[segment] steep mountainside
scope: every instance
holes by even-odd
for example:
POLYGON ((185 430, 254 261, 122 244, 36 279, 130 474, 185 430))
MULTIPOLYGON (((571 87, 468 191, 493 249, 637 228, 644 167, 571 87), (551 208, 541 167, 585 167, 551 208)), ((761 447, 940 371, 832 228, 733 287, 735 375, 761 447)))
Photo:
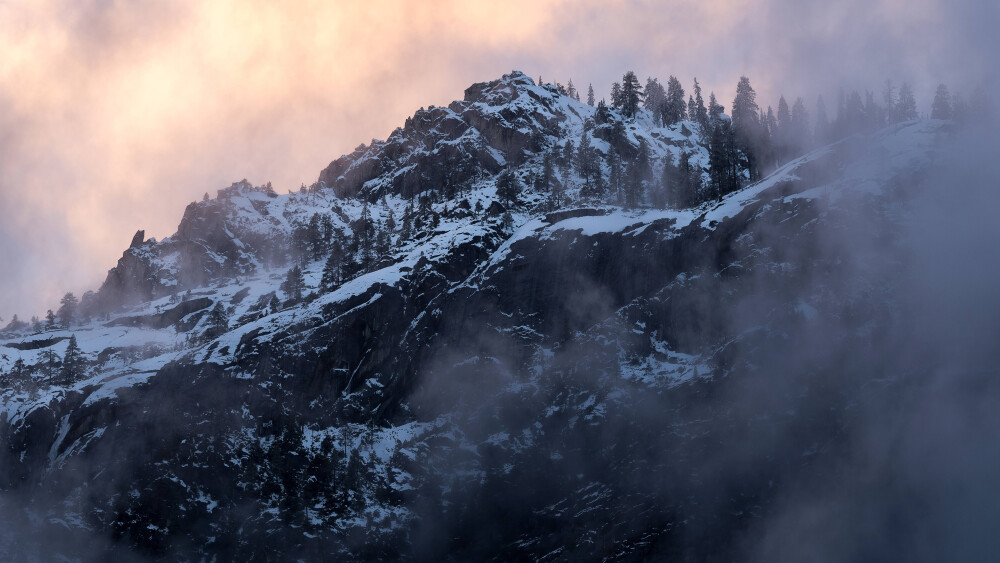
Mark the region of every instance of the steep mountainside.
MULTIPOLYGON (((0 551, 24 558, 231 560, 325 560, 343 558, 630 560, 652 557, 692 560, 773 559, 778 539, 761 532, 799 492, 832 480, 855 449, 872 404, 880 407, 931 364, 871 354, 871 349, 906 349, 899 330, 909 322, 897 272, 909 267, 906 238, 929 163, 952 132, 948 121, 913 121, 815 150, 738 192, 688 210, 650 207, 660 184, 651 179, 643 206, 623 208, 614 191, 596 194, 573 167, 553 166, 554 182, 540 183, 549 157, 586 136, 606 178, 610 151, 629 161, 647 157, 659 179, 665 157, 688 160, 707 179, 708 151, 699 125, 687 121, 661 128, 642 110, 634 121, 580 103, 519 73, 468 88, 463 101, 419 111, 401 129, 332 162, 307 190, 281 195, 240 182, 188 207, 175 235, 160 241, 136 238, 98 292, 84 298, 71 325, 6 332, 0 338, 5 389, 0 417, 0 489, 4 490, 0 551), (82 368, 70 370, 65 359, 72 335, 82 351, 82 368), (526 188, 512 199, 497 189, 510 173, 526 188)), ((862 544, 842 546, 844 558, 883 558, 890 552, 862 544)), ((903 499, 894 525, 900 535, 913 532, 903 499)), ((875 467, 872 488, 886 469, 875 467)))

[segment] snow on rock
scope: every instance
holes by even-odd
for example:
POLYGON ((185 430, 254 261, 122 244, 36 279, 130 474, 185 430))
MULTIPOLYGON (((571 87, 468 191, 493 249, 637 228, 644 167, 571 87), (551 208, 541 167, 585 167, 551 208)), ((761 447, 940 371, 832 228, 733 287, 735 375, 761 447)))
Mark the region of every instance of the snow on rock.
MULTIPOLYGON (((741 190, 691 209, 627 209, 581 193, 582 181, 572 169, 553 170, 566 201, 554 206, 551 194, 533 188, 546 156, 588 135, 606 177, 611 122, 624 128, 624 152, 648 146, 655 179, 684 153, 707 180, 708 152, 701 126, 687 121, 662 128, 645 109, 628 121, 612 109, 606 115, 516 72, 468 88, 462 101, 418 111, 384 141, 374 140, 331 162, 314 185, 286 195, 241 181, 187 207, 176 234, 156 242, 137 234, 97 294, 86 297, 72 326, 33 326, 0 332, 0 427, 10 435, 31 431, 44 447, 11 454, 20 463, 54 471, 125 430, 107 422, 117 415, 145 416, 146 390, 161 382, 182 412, 172 430, 199 446, 164 461, 158 482, 176 485, 184 511, 226 512, 226 496, 176 476, 202 462, 248 491, 269 475, 240 473, 246 465, 278 472, 283 458, 315 461, 324 446, 362 478, 347 492, 311 501, 301 525, 304 536, 364 529, 399 530, 413 516, 398 496, 431 488, 413 467, 448 467, 447 478, 433 485, 445 491, 463 479, 481 483, 486 473, 477 459, 499 451, 522 453, 568 427, 604 424, 621 388, 608 395, 586 387, 613 381, 650 395, 692 388, 713 376, 713 343, 673 338, 691 325, 714 338, 704 305, 730 298, 715 285, 760 265, 760 275, 795 272, 791 258, 771 256, 735 216, 778 222, 774 216, 847 194, 879 195, 906 171, 920 169, 948 124, 918 120, 816 149, 741 190), (462 431, 459 418, 483 414, 448 394, 465 385, 498 391, 481 409, 521 420, 520 407, 542 399, 541 418, 520 428, 486 429, 478 440, 462 431), (360 261, 335 282, 323 276, 330 250, 312 251, 308 237, 343 241, 345 257, 360 261), (497 175, 509 167, 526 186, 513 206, 497 194, 497 175), (83 353, 83 372, 66 375, 59 366, 73 336, 83 353), (427 418, 408 402, 411 394, 462 412, 427 418), (380 247, 364 254, 364 215, 383 235, 380 247), (281 287, 294 266, 301 268, 304 286, 300 300, 281 287), (439 370, 451 378, 441 390, 427 382, 439 370), (225 431, 200 428, 210 415, 225 423, 225 431), (546 389, 551 369, 559 374, 559 384, 546 389)), ((788 309, 807 323, 819 323, 825 314, 817 303, 798 298, 788 309)), ((257 505, 268 527, 285 509, 271 496, 257 505)), ((582 496, 596 503, 608 495, 581 483, 582 496)), ((493 469, 508 477, 515 467, 506 461, 493 469)), ((338 482, 314 478, 307 488, 338 482)), ((557 463, 563 454, 553 447, 549 461, 557 463)))

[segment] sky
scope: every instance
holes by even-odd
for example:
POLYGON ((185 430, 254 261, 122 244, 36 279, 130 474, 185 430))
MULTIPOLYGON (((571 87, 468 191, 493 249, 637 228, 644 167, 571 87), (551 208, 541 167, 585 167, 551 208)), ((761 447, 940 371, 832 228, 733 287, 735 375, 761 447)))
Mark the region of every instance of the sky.
POLYGON ((740 75, 749 75, 762 105, 776 105, 778 95, 805 97, 808 107, 819 93, 830 99, 839 88, 880 90, 885 79, 912 84, 924 113, 939 81, 966 92, 995 78, 989 57, 999 50, 992 29, 1000 10, 993 0, 849 0, 822 3, 796 1, 509 0, 503 3, 454 0, 337 2, 195 1, 32 0, 0 2, 0 245, 0 317, 43 315, 65 293, 97 289, 139 228, 157 239, 173 234, 188 203, 244 178, 257 185, 270 181, 279 192, 312 183, 331 160, 374 138, 384 138, 418 108, 460 100, 466 87, 516 69, 549 82, 572 80, 583 93, 591 82, 599 98, 607 96, 611 83, 631 68, 642 78, 677 75, 688 90, 695 76, 728 107, 740 75))

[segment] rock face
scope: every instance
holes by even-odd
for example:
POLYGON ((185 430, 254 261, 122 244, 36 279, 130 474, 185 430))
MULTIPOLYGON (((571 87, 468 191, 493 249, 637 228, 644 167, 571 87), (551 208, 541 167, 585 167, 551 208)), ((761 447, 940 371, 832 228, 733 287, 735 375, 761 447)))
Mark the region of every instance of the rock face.
POLYGON ((184 318, 192 314, 211 307, 214 303, 212 299, 205 297, 185 301, 161 313, 153 315, 129 316, 121 316, 112 320, 108 325, 115 326, 143 326, 156 329, 171 327, 178 327, 184 318))
POLYGON ((135 248, 141 246, 145 239, 145 234, 143 230, 139 230, 135 234, 129 247, 130 249, 135 248))
MULTIPOLYGON (((901 364, 880 354, 905 344, 898 274, 905 224, 895 188, 913 182, 915 165, 928 161, 947 124, 923 121, 818 150, 720 202, 692 209, 625 209, 580 195, 571 172, 560 176, 573 203, 554 209, 547 194, 528 188, 509 209, 496 198, 496 173, 509 164, 529 187, 546 151, 622 118, 612 111, 606 116, 516 73, 466 89, 464 101, 418 112, 388 138, 331 162, 314 188, 285 196, 241 182, 187 208, 176 235, 154 243, 139 232, 99 292, 108 316, 73 328, 87 359, 86 372, 68 383, 45 371, 44 349, 64 354, 69 331, 54 330, 45 348, 11 347, 34 372, 6 394, 0 418, 0 480, 4 504, 15 501, 35 515, 29 524, 18 514, 1 512, 0 552, 22 559, 72 557, 208 560, 500 559, 715 560, 775 559, 768 522, 788 518, 787 504, 842 477, 839 467, 857 453, 869 411, 891 410, 905 384, 901 364), (303 274, 301 299, 288 287, 293 265, 303 274)), ((644 139, 657 159, 684 151, 696 162, 708 162, 695 123, 659 129, 642 113, 619 140, 635 150, 644 139)), ((909 510, 934 499, 904 494, 892 499, 893 529, 907 537, 920 528, 909 510)), ((860 543, 845 559, 877 558, 887 552, 860 543)), ((890 481, 892 469, 869 468, 878 484, 890 481)), ((611 146, 595 132, 594 146, 604 156, 611 146)))
POLYGON ((455 101, 446 108, 436 107, 418 111, 385 141, 376 141, 332 162, 319 176, 319 184, 332 188, 339 197, 356 195, 367 183, 373 183, 366 195, 372 200, 388 193, 411 195, 433 186, 440 186, 447 190, 458 190, 475 179, 475 175, 483 171, 493 175, 509 163, 516 165, 544 149, 541 134, 557 134, 560 124, 577 117, 552 85, 539 87, 523 73, 515 72, 492 82, 476 84, 466 90, 464 101, 455 101))
POLYGON ((152 269, 146 253, 142 247, 143 231, 138 231, 116 266, 110 270, 107 277, 100 290, 106 302, 113 301, 117 303, 130 304, 151 300, 155 291, 161 284, 160 280, 152 269))

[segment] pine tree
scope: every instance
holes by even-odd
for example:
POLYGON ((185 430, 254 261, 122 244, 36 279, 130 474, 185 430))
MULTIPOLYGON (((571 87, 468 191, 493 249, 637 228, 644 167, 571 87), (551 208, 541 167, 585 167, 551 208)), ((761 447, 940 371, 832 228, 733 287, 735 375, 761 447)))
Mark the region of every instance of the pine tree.
POLYGON ((210 340, 219 337, 227 332, 229 328, 228 323, 228 315, 221 301, 217 301, 214 307, 210 311, 207 317, 207 327, 203 335, 206 340, 210 340))
MULTIPOLYGON (((843 129, 842 124, 846 122, 846 95, 844 89, 840 88, 838 91, 837 107, 836 122, 839 129, 843 129)), ((842 131, 838 131, 838 133, 842 133, 842 131)))
POLYGON ((666 102, 666 91, 656 78, 648 78, 645 88, 645 98, 643 103, 643 107, 650 111, 654 117, 654 120, 658 123, 663 123, 662 114, 663 107, 666 102))
POLYGON ((640 106, 643 96, 642 88, 636 75, 633 71, 627 71, 623 77, 621 89, 621 108, 624 115, 631 118, 635 116, 640 106))
POLYGON ((726 179, 728 175, 727 148, 724 143, 724 124, 718 123, 713 128, 712 134, 709 147, 709 162, 710 194, 717 198, 721 201, 723 193, 726 191, 726 179))
POLYGON ((791 113, 788 105, 783 95, 779 99, 777 112, 776 114, 778 130, 781 135, 787 135, 791 128, 791 113))
POLYGON ((620 110, 623 105, 623 101, 622 88, 620 83, 614 82, 611 88, 611 105, 612 109, 620 110))
POLYGON ((568 177, 569 173, 573 168, 575 152, 574 144, 568 138, 562 149, 561 162, 561 171, 564 178, 568 177))
POLYGON ((642 196, 642 185, 641 174, 637 165, 633 162, 628 164, 626 168, 624 186, 625 206, 630 209, 636 208, 642 196))
POLYGON ((522 190, 521 182, 514 170, 510 168, 506 168, 498 177, 496 184, 497 196, 509 207, 516 203, 522 190))
POLYGON ((34 379, 31 375, 31 368, 27 366, 22 358, 18 358, 12 366, 8 376, 9 385, 17 390, 32 392, 36 387, 34 379))
POLYGON ((25 322, 19 320, 18 315, 14 314, 8 324, 3 330, 13 332, 19 331, 23 329, 27 326, 25 322))
POLYGON ((323 240, 321 226, 321 221, 319 213, 314 213, 311 217, 305 232, 305 244, 312 260, 318 259, 323 251, 323 240))
POLYGON ((73 384, 84 375, 84 368, 85 360, 81 350, 78 345, 75 335, 71 335, 62 363, 61 372, 61 384, 67 386, 73 384))
POLYGON ((678 172, 675 164, 674 166, 672 154, 668 152, 664 158, 663 169, 661 175, 660 187, 661 195, 659 199, 666 206, 677 208, 683 207, 684 203, 677 185, 678 172))
POLYGON ((725 195, 740 188, 740 158, 734 131, 729 121, 720 120, 715 123, 709 145, 709 162, 711 185, 711 190, 720 200, 725 195))
POLYGON ((506 232, 510 233, 512 229, 514 221, 513 217, 509 209, 502 214, 501 221, 503 227, 506 232))
POLYGON ((389 230, 382 223, 376 231, 374 250, 375 248, 375 255, 380 259, 388 256, 391 250, 391 236, 389 230))
POLYGON ((389 234, 395 231, 397 226, 394 212, 392 208, 388 208, 387 217, 385 223, 385 228, 389 234))
POLYGON ((11 377, 16 379, 20 379, 29 375, 29 370, 28 370, 24 361, 22 358, 18 358, 14 363, 11 369, 10 373, 11 377))
POLYGON ((578 101, 580 100, 579 94, 571 78, 570 78, 567 85, 567 95, 572 98, 578 101))
POLYGON ((596 125, 601 125, 610 122, 613 118, 610 110, 603 99, 597 103, 596 110, 594 113, 594 120, 596 125))
POLYGON ((764 118, 764 126, 767 130, 772 137, 777 133, 779 129, 778 122, 777 118, 771 106, 768 106, 766 114, 764 118))
POLYGON ((56 379, 61 373, 61 368, 60 366, 61 360, 58 354, 51 349, 44 349, 39 355, 40 360, 39 365, 44 379, 51 383, 61 383, 56 379))
POLYGON ((592 158, 593 162, 592 179, 592 187, 590 192, 593 197, 601 200, 607 192, 607 183, 604 177, 600 163, 597 157, 597 151, 595 150, 592 158))
POLYGON ((814 142, 817 144, 824 144, 830 141, 830 126, 826 111, 826 107, 822 95, 817 97, 816 108, 816 124, 814 132, 814 142))
POLYGON ((607 156, 607 161, 609 170, 608 179, 608 189, 618 200, 622 200, 623 181, 622 170, 622 162, 619 154, 612 144, 607 156))
POLYGON ((917 118, 916 104, 913 92, 907 83, 903 83, 899 91, 899 97, 897 109, 897 115, 899 120, 904 121, 912 120, 917 118))
POLYGON ((54 312, 50 308, 46 314, 46 330, 54 330, 56 327, 56 316, 54 312))
POLYGON ((691 207, 699 203, 699 191, 700 183, 699 174, 690 163, 690 153, 681 152, 678 166, 674 164, 672 157, 668 154, 664 162, 664 167, 661 180, 662 189, 666 197, 667 204, 675 208, 691 207))
POLYGON ((702 183, 702 169, 691 164, 690 157, 688 157, 685 163, 687 172, 686 177, 689 195, 690 200, 694 202, 693 205, 697 205, 701 201, 702 183))
POLYGON ((681 197, 685 203, 684 206, 688 207, 696 205, 700 202, 699 190, 700 186, 700 180, 699 175, 690 162, 691 153, 682 152, 679 164, 676 170, 681 197))
POLYGON ((931 111, 931 118, 946 120, 952 118, 952 107, 951 98, 947 86, 942 83, 937 88, 934 100, 933 101, 931 111))
POLYGON ((708 111, 708 115, 710 123, 713 123, 719 120, 724 111, 724 107, 718 103, 714 92, 711 92, 710 95, 708 111))
POLYGON ((640 179, 645 183, 652 179, 652 169, 650 157, 650 151, 648 143, 645 138, 640 138, 639 141, 638 155, 636 159, 636 165, 639 171, 640 179))
POLYGON ((285 293, 288 301, 297 301, 301 300, 305 284, 303 272, 299 266, 295 264, 287 273, 285 281, 281 284, 279 289, 285 293))
POLYGON ((882 108, 877 105, 874 99, 874 92, 866 90, 864 109, 864 119, 866 124, 866 128, 870 130, 880 127, 884 122, 884 118, 882 108))
POLYGON ((357 239, 362 265, 365 267, 369 267, 373 259, 374 247, 375 224, 372 218, 367 200, 365 200, 362 209, 362 213, 357 225, 357 231, 355 235, 357 239))
POLYGON ((554 178, 553 159, 550 151, 546 151, 543 155, 542 170, 540 174, 536 176, 534 185, 535 189, 541 193, 548 193, 551 191, 554 178))
POLYGON ((400 232, 400 240, 404 242, 412 238, 413 232, 413 219, 415 212, 412 197, 407 201, 407 205, 404 210, 400 232))
POLYGON ((629 143, 627 137, 625 125, 623 121, 618 119, 615 119, 612 124, 611 130, 608 136, 607 141, 610 146, 617 154, 621 155, 629 143))
POLYGON ((587 100, 587 104, 592 107, 595 106, 595 97, 593 88, 591 83, 588 87, 587 100))
POLYGON ((810 135, 809 126, 809 117, 802 98, 798 97, 793 105, 791 113, 791 143, 795 155, 801 154, 808 147, 810 135))
POLYGON ((629 208, 635 208, 641 203, 646 191, 646 185, 652 175, 648 143, 644 139, 640 138, 639 152, 637 158, 627 166, 625 177, 625 205, 629 208))
POLYGON ((58 315, 62 323, 65 327, 69 327, 74 319, 76 313, 78 302, 76 297, 71 293, 66 293, 60 302, 61 306, 58 312, 58 315))
POLYGON ((324 290, 331 291, 342 282, 342 271, 341 267, 344 259, 344 249, 340 240, 335 238, 331 245, 330 253, 326 261, 322 274, 321 284, 324 290))
POLYGON ((563 205, 564 201, 564 189, 561 183, 553 177, 552 182, 550 185, 550 191, 548 200, 549 206, 554 209, 563 205))
POLYGON ((897 114, 897 101, 896 90, 891 81, 887 79, 883 91, 883 103, 887 118, 890 123, 894 123, 898 121, 897 114))
POLYGON ((771 133, 771 143, 776 160, 776 164, 782 164, 788 160, 792 151, 790 147, 792 134, 791 115, 790 109, 784 96, 780 96, 775 116, 776 120, 776 126, 771 133))
MULTIPOLYGON (((732 126, 738 148, 743 154, 745 158, 744 165, 749 172, 751 181, 761 177, 757 159, 758 153, 765 143, 760 137, 759 109, 755 99, 756 94, 746 76, 742 76, 739 81, 732 108, 732 126)), ((779 116, 779 127, 781 126, 779 116)))
POLYGON ((593 150, 588 132, 584 131, 579 147, 577 148, 576 165, 576 172, 583 180, 584 184, 581 191, 583 195, 591 196, 598 195, 596 188, 597 177, 600 173, 600 169, 597 161, 593 154, 593 150))
POLYGON ((776 168, 783 157, 781 153, 780 141, 780 133, 777 118, 771 106, 768 106, 766 114, 762 109, 760 119, 762 136, 768 139, 766 149, 762 149, 760 156, 760 160, 767 168, 772 169, 776 168))
POLYGON ((668 80, 665 105, 662 117, 665 125, 671 125, 686 118, 686 110, 685 93, 679 80, 674 76, 670 76, 668 80))
POLYGON ((689 118, 695 121, 701 125, 703 130, 707 128, 709 123, 708 111, 705 105, 702 93, 701 87, 696 78, 695 77, 693 86, 694 98, 694 112, 689 112, 689 118))

